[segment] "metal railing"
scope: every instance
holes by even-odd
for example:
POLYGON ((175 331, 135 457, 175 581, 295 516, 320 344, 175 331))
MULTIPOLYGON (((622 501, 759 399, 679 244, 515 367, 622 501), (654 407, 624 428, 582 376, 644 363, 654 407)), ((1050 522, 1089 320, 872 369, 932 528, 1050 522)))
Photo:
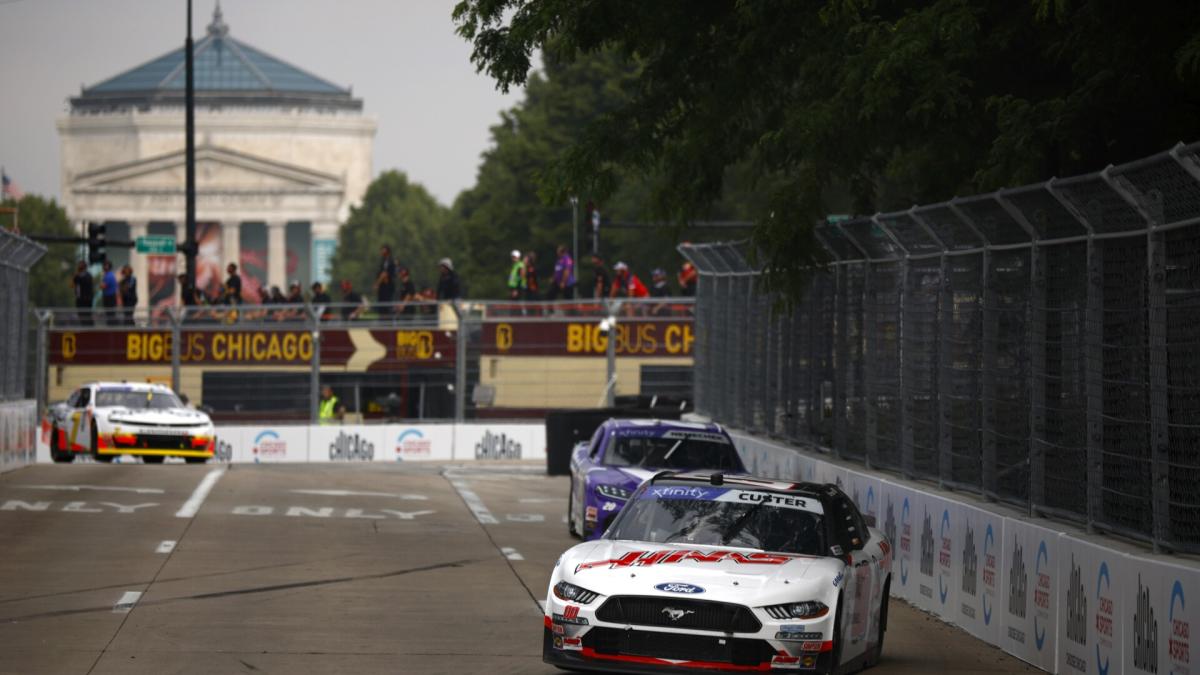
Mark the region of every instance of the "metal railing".
POLYGON ((422 302, 383 309, 354 304, 220 305, 123 309, 37 309, 38 379, 42 404, 61 399, 86 380, 159 380, 226 422, 317 420, 321 388, 329 384, 351 420, 508 418, 537 417, 550 409, 610 405, 618 398, 637 395, 691 401, 692 298, 673 298, 531 302, 422 302))
POLYGON ((697 306, 695 390, 698 410, 752 432, 830 448, 834 455, 956 488, 1153 543, 1156 549, 1200 551, 1200 144, 1192 144, 1101 172, 817 226, 817 235, 833 262, 812 272, 811 284, 791 309, 761 291, 744 244, 681 245, 680 249, 700 271, 697 306))

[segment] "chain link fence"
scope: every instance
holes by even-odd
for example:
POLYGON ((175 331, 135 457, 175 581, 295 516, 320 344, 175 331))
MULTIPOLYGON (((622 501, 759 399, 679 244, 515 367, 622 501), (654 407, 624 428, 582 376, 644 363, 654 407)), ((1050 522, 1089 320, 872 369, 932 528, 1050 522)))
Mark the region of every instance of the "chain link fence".
POLYGON ((0 328, 0 402, 4 402, 27 398, 26 383, 29 359, 28 351, 30 347, 29 335, 28 284, 29 270, 46 252, 46 248, 19 235, 0 228, 0 317, 4 318, 0 328))
POLYGON ((837 456, 958 489, 1153 543, 1155 548, 1200 552, 1200 142, 1096 173, 818 226, 817 233, 832 262, 815 271, 801 299, 788 306, 760 290, 744 244, 692 244, 679 247, 702 274, 696 305, 696 409, 733 426, 791 441, 828 447, 837 456))

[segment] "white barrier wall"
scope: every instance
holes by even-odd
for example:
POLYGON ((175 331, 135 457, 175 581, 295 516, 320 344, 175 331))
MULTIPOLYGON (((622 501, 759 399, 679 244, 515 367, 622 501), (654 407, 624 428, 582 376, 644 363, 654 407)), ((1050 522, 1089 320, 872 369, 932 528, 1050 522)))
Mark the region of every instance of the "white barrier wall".
MULTIPOLYGON (((363 425, 218 425, 215 454, 218 461, 241 463, 307 462, 362 462, 502 460, 513 459, 546 459, 544 424, 477 423, 430 423, 363 425)), ((38 438, 37 462, 50 462, 47 439, 38 438)), ((29 462, 33 461, 31 436, 29 462)), ((0 452, 0 469, 6 455, 0 452)), ((5 418, 0 413, 0 425, 5 418)))
POLYGON ((35 461, 37 433, 37 424, 36 403, 30 399, 0 404, 0 473, 30 464, 35 461))
POLYGON ((892 540, 895 553, 891 593, 1048 672, 1103 675, 1200 675, 1200 665, 1191 662, 1191 627, 1200 621, 1200 566, 1195 561, 1151 555, 1121 542, 1071 530, 1059 523, 1025 517, 1009 509, 828 461, 817 454, 734 432, 735 442, 752 473, 772 478, 838 483, 892 540))

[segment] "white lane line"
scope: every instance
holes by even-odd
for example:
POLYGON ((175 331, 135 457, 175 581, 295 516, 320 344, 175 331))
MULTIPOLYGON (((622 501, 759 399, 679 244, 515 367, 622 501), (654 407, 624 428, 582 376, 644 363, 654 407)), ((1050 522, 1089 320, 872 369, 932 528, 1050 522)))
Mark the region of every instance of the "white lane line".
POLYGON ((191 518, 195 516, 211 490, 216 483, 227 469, 221 468, 217 468, 208 473, 196 488, 194 492, 175 515, 180 518, 191 518))
POLYGON ((57 490, 78 492, 82 490, 111 491, 132 492, 140 494, 163 494, 165 490, 154 488, 120 487, 110 486, 76 485, 39 485, 28 484, 24 485, 13 485, 16 487, 29 489, 52 490, 57 490))
POLYGON ((532 497, 519 498, 519 503, 550 503, 566 501, 566 499, 562 498, 532 497))
POLYGON ((427 496, 419 494, 395 493, 363 491, 337 490, 317 489, 294 489, 289 491, 298 494, 302 494, 324 496, 362 496, 393 497, 405 500, 419 500, 423 501, 428 500, 427 496))
POLYGON ((509 547, 503 547, 500 549, 507 559, 517 561, 521 561, 525 559, 523 555, 518 552, 515 548, 509 547))
POLYGON ((160 543, 156 549, 156 553, 161 554, 170 554, 174 549, 177 542, 172 540, 165 540, 160 543))
POLYGON ((498 524, 498 521, 487 508, 477 494, 471 490, 469 486, 466 482, 459 480, 451 480, 450 483, 456 490, 477 519, 482 524, 498 524))
POLYGON ((112 612, 115 613, 128 613, 142 596, 142 592, 130 591, 126 591, 118 600, 114 606, 112 612))

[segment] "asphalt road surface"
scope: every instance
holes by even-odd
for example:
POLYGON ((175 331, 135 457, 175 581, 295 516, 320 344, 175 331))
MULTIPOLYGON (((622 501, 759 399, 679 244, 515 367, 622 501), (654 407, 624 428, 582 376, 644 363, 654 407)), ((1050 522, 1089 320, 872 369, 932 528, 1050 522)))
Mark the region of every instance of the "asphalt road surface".
MULTIPOLYGON (((541 464, 524 462, 436 466, 412 464, 260 465, 215 466, 118 464, 39 465, 0 475, 0 673, 38 674, 133 673, 559 673, 541 662, 541 609, 551 569, 560 553, 573 544, 563 521, 568 481, 565 477, 546 477, 541 464)), ((893 599, 884 661, 872 673, 998 673, 1039 672, 958 630, 893 599)))

